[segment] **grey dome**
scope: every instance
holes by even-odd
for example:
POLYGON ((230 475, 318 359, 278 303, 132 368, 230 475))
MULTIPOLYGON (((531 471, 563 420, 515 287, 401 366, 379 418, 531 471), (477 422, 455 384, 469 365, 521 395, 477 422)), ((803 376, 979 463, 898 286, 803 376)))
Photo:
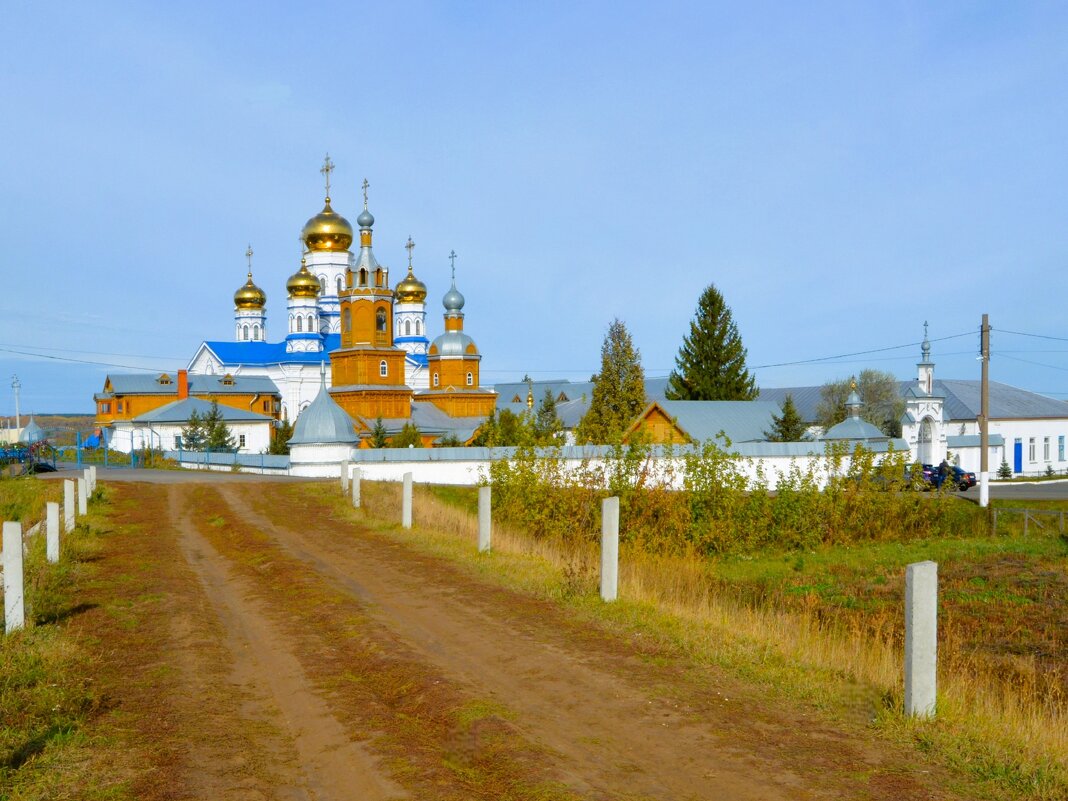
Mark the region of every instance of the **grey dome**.
POLYGON ((827 430, 823 437, 824 440, 886 440, 887 436, 878 428, 872 424, 858 417, 850 417, 827 430))
POLYGON ((436 337, 430 348, 437 350, 437 355, 444 357, 468 356, 467 351, 468 346, 475 346, 472 338, 461 331, 448 331, 436 337))
POLYGON ((325 373, 322 378, 320 391, 310 405, 298 416, 292 438, 288 441, 290 445, 311 444, 353 444, 359 441, 354 429, 353 421, 330 395, 325 386, 325 373))
POLYGON ((357 218, 358 225, 362 228, 369 228, 373 226, 375 220, 372 214, 366 209, 364 209, 357 218))
POLYGON ((44 431, 34 420, 31 415, 29 422, 23 429, 20 436, 21 440, 29 445, 46 439, 44 431))
POLYGON ((465 298, 457 289, 454 281, 451 288, 445 295, 443 299, 443 305, 447 311, 461 311, 465 303, 465 298))

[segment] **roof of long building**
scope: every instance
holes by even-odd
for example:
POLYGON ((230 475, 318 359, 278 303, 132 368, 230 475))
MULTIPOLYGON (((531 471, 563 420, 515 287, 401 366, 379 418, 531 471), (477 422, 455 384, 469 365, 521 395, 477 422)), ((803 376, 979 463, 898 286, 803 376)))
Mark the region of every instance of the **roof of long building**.
MULTIPOLYGON (((270 378, 262 376, 188 374, 188 390, 190 395, 253 394, 265 394, 276 395, 280 394, 278 388, 270 378)), ((178 391, 178 377, 176 373, 108 374, 104 387, 110 386, 110 392, 106 391, 95 395, 97 399, 122 395, 141 394, 176 395, 178 391), (167 383, 160 383, 163 376, 167 378, 167 383)))

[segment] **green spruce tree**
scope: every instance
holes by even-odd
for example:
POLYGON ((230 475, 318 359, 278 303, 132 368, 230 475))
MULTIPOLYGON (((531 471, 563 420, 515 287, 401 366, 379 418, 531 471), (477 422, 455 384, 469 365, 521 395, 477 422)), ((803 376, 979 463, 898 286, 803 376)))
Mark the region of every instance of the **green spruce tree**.
POLYGON ((389 447, 389 438, 381 416, 377 417, 371 430, 370 443, 370 448, 382 448, 389 447))
POLYGON ((666 395, 670 400, 754 400, 758 393, 754 377, 750 375, 746 366, 746 352, 730 309, 715 286, 710 284, 699 298, 696 314, 690 325, 690 333, 684 339, 676 360, 676 368, 670 375, 666 395))
POLYGON ((807 428, 805 422, 798 413, 791 394, 787 394, 780 407, 781 413, 772 417, 772 430, 763 432, 770 442, 800 442, 806 438, 807 428))
POLYGON ((593 377, 594 384, 590 406, 576 429, 576 440, 580 443, 609 444, 618 442, 626 429, 637 417, 646 405, 643 370, 640 363, 640 356, 624 323, 616 318, 610 325, 602 347, 600 372, 593 377))
POLYGON ((213 400, 210 410, 203 418, 203 422, 205 434, 204 447, 211 451, 222 451, 234 449, 234 439, 220 412, 217 400, 213 400))
POLYGON ((391 439, 390 446, 394 448, 403 448, 412 447, 419 448, 423 447, 422 440, 419 430, 414 423, 409 422, 404 425, 399 433, 391 439))
POLYGON ((273 435, 268 450, 268 454, 283 455, 289 454, 290 451, 288 441, 292 438, 294 431, 293 425, 287 420, 282 420, 276 426, 273 431, 273 435))
POLYGON ((533 424, 533 432, 536 443, 540 445, 550 445, 556 443, 562 430, 562 423, 557 415, 556 406, 556 401, 550 388, 546 388, 544 395, 535 413, 533 424))
POLYGON ((205 440, 205 431, 203 421, 199 414, 195 410, 192 411, 188 420, 187 426, 182 429, 181 435, 183 446, 186 450, 198 451, 203 448, 205 440))

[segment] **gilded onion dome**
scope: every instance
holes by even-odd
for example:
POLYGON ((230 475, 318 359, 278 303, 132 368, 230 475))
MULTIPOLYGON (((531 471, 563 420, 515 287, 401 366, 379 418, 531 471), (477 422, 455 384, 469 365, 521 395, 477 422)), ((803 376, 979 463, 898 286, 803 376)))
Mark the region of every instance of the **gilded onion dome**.
POLYGON ((236 307, 240 309, 261 309, 265 306, 266 298, 264 291, 253 283, 251 270, 249 271, 247 282, 236 291, 234 295, 234 302, 236 307))
POLYGON ((306 265, 306 259, 302 258, 301 266, 300 270, 288 279, 286 286, 290 298, 301 297, 317 297, 321 291, 321 287, 318 279, 309 272, 306 265))
POLYGON ((354 233, 351 224, 342 216, 333 211, 329 196, 327 196, 323 210, 318 214, 308 220, 302 230, 302 239, 310 251, 343 251, 348 250, 353 240, 354 233))
POLYGON ((427 289, 426 285, 414 276, 411 265, 409 265, 407 276, 395 286, 395 297, 398 302, 417 303, 424 303, 427 296, 427 289))

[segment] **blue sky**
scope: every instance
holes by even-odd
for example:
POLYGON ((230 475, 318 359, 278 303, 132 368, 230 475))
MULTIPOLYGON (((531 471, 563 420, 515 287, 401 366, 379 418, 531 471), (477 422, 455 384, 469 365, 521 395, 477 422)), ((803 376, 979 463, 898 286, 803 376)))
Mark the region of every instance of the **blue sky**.
MULTIPOLYGON (((370 180, 376 255, 401 278, 408 234, 415 238, 415 273, 429 285, 431 333, 441 332, 440 297, 448 288, 448 252, 455 248, 468 330, 483 351, 483 383, 522 377, 587 379, 597 368, 605 328, 618 315, 633 333, 649 376, 669 372, 702 288, 714 282, 731 306, 754 367, 917 343, 928 319, 939 377, 978 378, 978 325, 983 311, 992 315, 993 379, 1068 399, 1068 341, 1019 334, 1067 337, 1068 10, 1060 4, 998 3, 601 3, 179 4, 7 2, 4 7, 5 47, 0 52, 1 174, 0 417, 14 413, 10 375, 22 379, 22 412, 87 411, 109 368, 43 356, 161 369, 183 367, 201 340, 231 337, 233 291, 244 281, 246 245, 253 244, 255 281, 267 291, 271 339, 281 338, 285 280, 299 265, 298 231, 322 205, 322 155, 334 159, 333 207, 354 220, 364 176, 370 180)), ((853 358, 756 370, 760 385, 815 384, 872 366, 909 378, 919 355, 915 346, 853 358)))

